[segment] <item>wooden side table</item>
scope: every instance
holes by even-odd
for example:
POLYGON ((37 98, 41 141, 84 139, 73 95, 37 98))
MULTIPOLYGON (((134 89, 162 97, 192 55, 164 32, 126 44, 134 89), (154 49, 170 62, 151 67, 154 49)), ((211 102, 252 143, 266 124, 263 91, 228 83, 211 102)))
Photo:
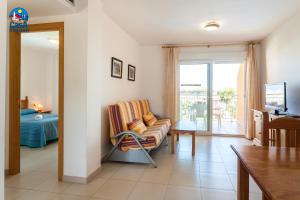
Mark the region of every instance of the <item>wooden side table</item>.
POLYGON ((191 121, 187 121, 181 120, 179 121, 171 127, 171 153, 174 154, 175 152, 175 135, 177 135, 177 141, 179 141, 179 135, 182 134, 191 134, 192 136, 192 154, 194 157, 195 153, 195 138, 197 129, 196 127, 196 123, 191 121))

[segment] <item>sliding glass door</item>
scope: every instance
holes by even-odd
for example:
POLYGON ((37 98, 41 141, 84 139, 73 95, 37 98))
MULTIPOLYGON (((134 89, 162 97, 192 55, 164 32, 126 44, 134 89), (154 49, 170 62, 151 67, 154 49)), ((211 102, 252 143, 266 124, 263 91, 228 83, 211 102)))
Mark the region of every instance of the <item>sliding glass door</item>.
POLYGON ((197 124, 197 128, 199 132, 208 132, 209 130, 210 115, 209 108, 209 84, 209 64, 202 64, 184 64, 180 65, 180 119, 183 120, 195 121, 197 124))
POLYGON ((212 67, 212 129, 212 133, 216 134, 231 135, 241 135, 244 133, 245 115, 245 75, 245 71, 243 63, 233 62, 229 63, 223 62, 219 63, 214 63, 212 67))
POLYGON ((245 110, 244 90, 245 72, 244 65, 240 62, 212 62, 204 63, 198 62, 194 63, 182 63, 180 66, 180 75, 179 102, 180 120, 187 120, 196 122, 199 133, 206 134, 241 135, 244 132, 245 110))

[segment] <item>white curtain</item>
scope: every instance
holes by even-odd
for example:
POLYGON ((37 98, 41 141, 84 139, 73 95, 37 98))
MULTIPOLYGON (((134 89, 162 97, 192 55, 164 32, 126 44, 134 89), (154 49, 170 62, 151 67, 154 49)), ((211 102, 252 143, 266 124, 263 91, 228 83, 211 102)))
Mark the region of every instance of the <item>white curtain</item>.
POLYGON ((174 124, 178 119, 178 86, 176 76, 176 70, 178 62, 178 49, 174 48, 166 48, 166 57, 165 78, 165 90, 164 88, 165 94, 164 102, 165 112, 166 116, 171 119, 172 123, 174 124))
POLYGON ((246 93, 247 99, 246 97, 247 103, 247 125, 246 136, 248 139, 252 139, 255 137, 254 128, 253 117, 253 113, 252 109, 261 110, 262 110, 263 107, 262 102, 262 87, 261 74, 261 70, 258 68, 256 54, 256 44, 249 44, 248 49, 246 64, 247 71, 246 80, 246 93))

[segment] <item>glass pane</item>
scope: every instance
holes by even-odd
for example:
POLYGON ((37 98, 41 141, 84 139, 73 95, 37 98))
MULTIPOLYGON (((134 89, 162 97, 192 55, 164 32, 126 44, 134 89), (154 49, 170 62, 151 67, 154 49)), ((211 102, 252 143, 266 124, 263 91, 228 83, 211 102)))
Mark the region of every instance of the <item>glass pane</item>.
POLYGON ((199 131, 208 131, 207 125, 208 117, 208 76, 207 78, 208 71, 208 64, 196 64, 194 65, 181 65, 180 68, 180 119, 183 120, 197 121, 197 127, 199 131))
POLYGON ((245 72, 244 65, 240 63, 235 63, 231 64, 213 64, 213 89, 212 93, 213 97, 212 108, 213 121, 212 128, 213 133, 218 134, 242 134, 244 129, 244 107, 245 109, 244 100, 244 92, 245 72))

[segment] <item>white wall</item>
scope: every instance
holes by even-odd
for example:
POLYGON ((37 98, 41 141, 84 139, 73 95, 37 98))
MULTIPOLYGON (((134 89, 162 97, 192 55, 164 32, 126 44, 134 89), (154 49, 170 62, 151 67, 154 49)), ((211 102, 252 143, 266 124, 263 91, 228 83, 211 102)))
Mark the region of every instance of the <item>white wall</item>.
POLYGON ((47 65, 46 70, 46 92, 47 90, 46 97, 46 110, 47 108, 53 111, 53 113, 59 114, 58 113, 58 99, 59 89, 58 91, 59 85, 59 77, 58 79, 59 73, 59 60, 58 51, 57 51, 49 53, 49 54, 46 61, 47 65))
POLYGON ((5 100, 6 80, 6 55, 7 45, 6 47, 7 38, 6 40, 7 34, 7 1, 5 0, 1 0, 0 3, 0 25, 1 29, 0 34, 0 200, 4 200, 4 176, 5 150, 4 146, 5 146, 5 114, 5 104, 6 98, 5 100))
POLYGON ((142 76, 143 80, 142 85, 142 96, 150 101, 150 107, 153 112, 158 115, 163 116, 164 114, 164 107, 163 103, 164 93, 164 87, 165 57, 164 50, 159 46, 143 46, 141 51, 142 53, 142 60, 143 72, 142 76))
POLYGON ((300 13, 299 13, 293 17, 280 26, 268 37, 263 41, 262 54, 262 66, 266 66, 266 82, 268 83, 287 82, 287 101, 289 112, 295 114, 300 115, 300 80, 299 76, 300 72, 300 61, 299 57, 300 47, 300 28, 299 24, 300 18, 300 13))
POLYGON ((29 97, 30 104, 29 106, 33 108, 33 103, 41 103, 44 107, 44 109, 53 111, 53 113, 58 113, 58 50, 45 50, 37 48, 34 48, 22 45, 21 56, 21 98, 29 97))
POLYGON ((87 70, 88 78, 87 86, 88 116, 88 134, 92 134, 89 138, 88 147, 89 156, 91 157, 89 167, 89 173, 94 168, 96 163, 92 163, 100 160, 107 152, 111 147, 109 139, 109 124, 108 119, 107 106, 123 100, 137 99, 141 97, 140 95, 142 80, 142 66, 140 60, 140 45, 114 22, 102 11, 101 5, 99 0, 91 0, 89 3, 89 13, 88 52, 88 66, 87 70), (115 57, 123 60, 123 78, 121 79, 111 78, 111 57, 115 57), (127 81, 127 74, 128 64, 136 66, 136 82, 127 81), (99 151, 95 149, 101 140, 101 156, 98 155, 99 151), (97 137, 101 134, 101 138, 97 137))

